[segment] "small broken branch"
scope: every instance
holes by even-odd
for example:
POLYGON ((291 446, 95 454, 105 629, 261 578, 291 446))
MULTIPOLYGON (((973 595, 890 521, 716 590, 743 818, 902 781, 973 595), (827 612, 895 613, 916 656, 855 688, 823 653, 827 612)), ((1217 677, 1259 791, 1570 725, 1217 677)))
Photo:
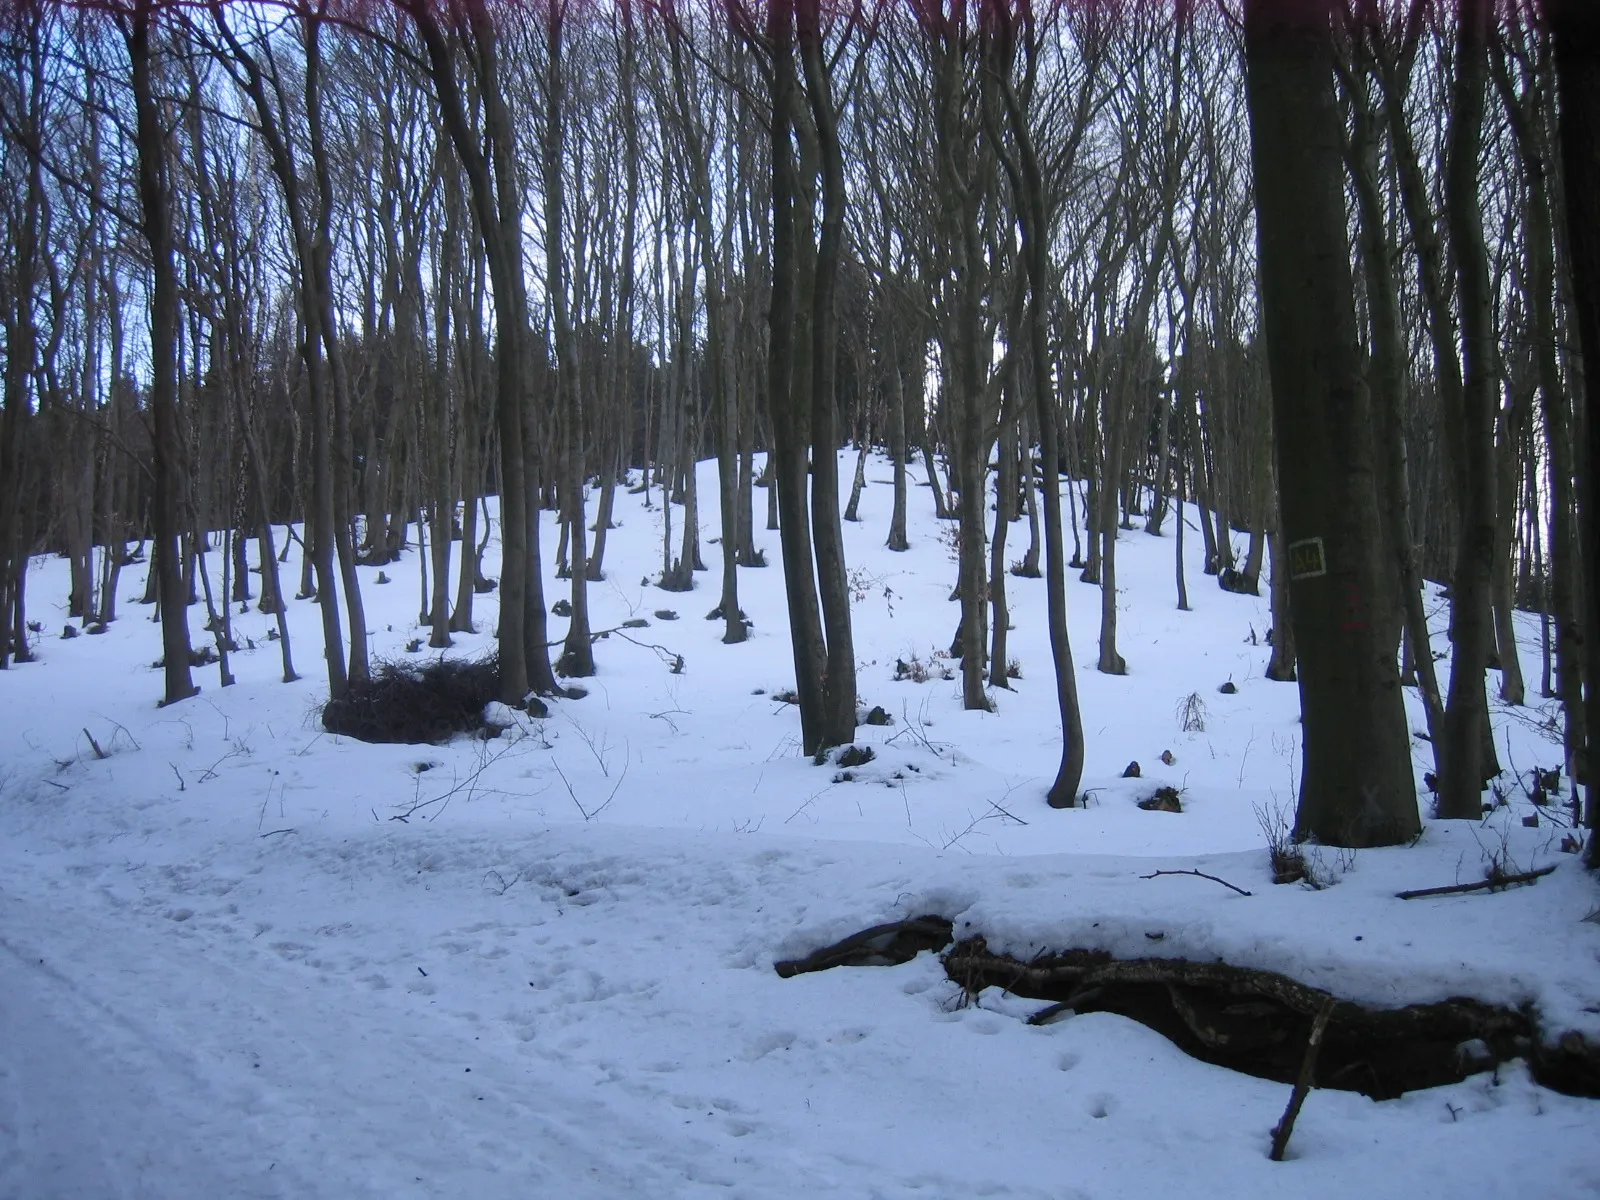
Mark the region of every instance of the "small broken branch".
POLYGON ((1196 869, 1186 870, 1159 870, 1147 875, 1140 876, 1141 879, 1147 880, 1162 876, 1188 875, 1210 880, 1220 884, 1243 896, 1250 897, 1253 893, 1230 883, 1225 880, 1215 876, 1207 874, 1196 869))
POLYGON ((1315 1018, 1298 1078, 1283 1116, 1273 1131, 1270 1160, 1276 1162, 1282 1161, 1297 1118, 1310 1089, 1323 1037, 1336 1003, 1330 995, 1323 1003, 1315 1018))
POLYGON ((89 743, 97 759, 103 760, 108 757, 107 753, 103 750, 92 734, 91 734, 85 726, 82 731, 89 743))
POLYGON ((1553 873, 1559 864, 1551 864, 1535 870, 1513 874, 1505 874, 1496 869, 1484 880, 1465 884, 1458 884, 1397 892, 1396 897, 1404 900, 1441 895, 1468 893, 1483 890, 1493 891, 1534 882, 1539 878, 1553 873))
MULTIPOLYGON (((623 631, 623 626, 593 631, 590 635, 591 646, 603 639, 614 635, 642 648, 650 649, 656 653, 672 674, 684 674, 686 667, 686 661, 682 655, 658 644, 646 642, 633 637, 623 631)), ((546 643, 546 649, 552 649, 565 644, 565 638, 546 643)))

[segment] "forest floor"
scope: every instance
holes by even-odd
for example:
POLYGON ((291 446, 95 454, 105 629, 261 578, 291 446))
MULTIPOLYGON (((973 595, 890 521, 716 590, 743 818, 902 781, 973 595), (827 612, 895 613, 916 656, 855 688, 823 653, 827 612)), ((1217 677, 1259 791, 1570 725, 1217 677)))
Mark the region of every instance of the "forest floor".
MULTIPOLYGON (((965 712, 941 654, 956 627, 951 543, 924 487, 912 493, 909 552, 886 551, 889 465, 873 458, 858 523, 845 527, 862 706, 882 705, 895 724, 859 730, 876 757, 848 778, 799 754, 797 710, 773 697, 794 683, 776 534, 757 533, 771 567, 739 572, 750 641, 719 643, 716 471, 701 464, 704 572, 692 594, 660 592, 662 512, 620 492, 603 582, 590 587, 594 629, 651 622, 598 642, 589 693, 488 741, 462 737, 442 746, 367 745, 323 732, 319 617, 311 601, 290 604, 299 683, 283 685, 269 616, 236 608, 235 687, 199 669, 200 697, 160 709, 159 634, 139 605, 143 567, 123 572, 120 618, 104 635, 65 639, 66 563, 37 559, 28 584, 39 659, 0 676, 0 1196, 28 1200, 80 1197, 1192 1197, 1568 1197, 1600 1193, 1596 1103, 1540 1087, 1523 1061, 1380 1103, 1353 1091, 1312 1091, 1282 1164, 1266 1157, 1289 1087, 1198 1061, 1143 1024, 1099 1011, 1031 1027, 1039 1003, 993 988, 968 996, 928 951, 899 966, 843 968, 781 980, 772 967, 878 923, 935 913, 1017 959, 1071 947, 1268 969, 1373 1007, 1464 997, 1531 1008, 1546 1034, 1600 1032, 1600 889, 1561 844, 1570 785, 1539 810, 1528 800, 1529 771, 1559 763, 1549 701, 1494 712, 1507 802, 1481 823, 1429 821, 1416 846, 1350 853, 1310 849, 1324 887, 1273 886, 1259 813, 1291 820, 1299 760, 1297 689, 1266 680, 1268 601, 1223 593, 1201 570, 1199 529, 1186 529, 1191 612, 1175 609, 1173 537, 1126 531, 1118 544, 1121 678, 1094 671, 1100 592, 1070 576, 1071 625, 1086 727, 1088 808, 1054 812, 1042 802, 1060 748, 1040 580, 1007 578, 1020 676, 988 712, 965 712), (1396 891, 1476 881, 1495 865, 1554 873, 1511 891, 1400 900, 1396 891), (1178 789, 1182 813, 1138 808, 1161 785, 1178 789), (894 677, 913 658, 933 672, 925 683, 894 677), (680 674, 641 642, 683 657, 680 674)), ((375 656, 417 659, 418 555, 410 548, 399 563, 360 570, 375 656)), ((456 637, 451 656, 492 650, 493 594, 478 597, 479 634, 456 637)), ((1538 623, 1524 614, 1524 667, 1538 692, 1538 623)), ((1431 754, 1414 740, 1420 805, 1431 754)), ((1011 526, 1012 558, 1026 548, 1026 522, 1011 526)), ((191 610, 196 647, 205 642, 203 604, 191 610)))

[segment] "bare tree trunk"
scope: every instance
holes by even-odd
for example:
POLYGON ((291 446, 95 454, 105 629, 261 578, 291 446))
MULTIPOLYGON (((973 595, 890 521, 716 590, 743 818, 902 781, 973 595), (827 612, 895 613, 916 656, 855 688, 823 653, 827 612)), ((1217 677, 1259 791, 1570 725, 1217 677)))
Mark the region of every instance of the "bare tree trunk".
POLYGON ((1101 593, 1101 616, 1098 669, 1101 673, 1120 676, 1127 674, 1127 666, 1116 645, 1117 615, 1116 548, 1119 502, 1116 482, 1122 467, 1121 461, 1123 420, 1120 403, 1113 405, 1113 393, 1119 401, 1125 398, 1128 366, 1124 366, 1118 373, 1118 386, 1114 389, 1103 389, 1101 407, 1105 424, 1103 436, 1103 466, 1096 492, 1097 499, 1094 512, 1097 523, 1096 540, 1100 547, 1099 582, 1101 593))
POLYGON ((165 687, 163 704, 172 704, 199 693, 191 674, 187 607, 178 542, 182 531, 183 445, 178 425, 176 340, 179 302, 171 225, 163 124, 152 78, 154 56, 151 42, 156 12, 153 4, 143 0, 132 11, 124 31, 132 70, 142 231, 152 260, 152 283, 150 306, 151 406, 154 486, 152 570, 157 579, 161 611, 165 687))
MULTIPOLYGON (((1545 12, 1554 33, 1567 230, 1570 241, 1578 331, 1585 363, 1600 364, 1600 11, 1581 0, 1545 0, 1545 12)), ((1600 760, 1593 741, 1600 726, 1600 554, 1592 549, 1600 543, 1600 405, 1595 404, 1595 371, 1591 364, 1581 425, 1587 430, 1588 455, 1578 499, 1580 533, 1589 552, 1584 557, 1583 581, 1588 599, 1586 611, 1584 677, 1586 697, 1586 761, 1588 845, 1585 862, 1591 869, 1600 868, 1600 798, 1597 794, 1600 760)))
POLYGON ((520 706, 530 690, 550 694, 557 689, 548 656, 546 618, 539 572, 539 531, 537 521, 530 526, 523 388, 527 366, 528 308, 521 261, 521 193, 516 181, 514 137, 499 80, 497 39, 487 11, 475 8, 467 13, 485 124, 482 139, 471 129, 456 77, 455 57, 429 5, 422 0, 407 0, 406 7, 423 41, 440 109, 451 143, 467 174, 493 287, 497 337, 496 415, 500 449, 502 571, 500 580, 499 663, 502 700, 520 706))
POLYGON ((812 535, 826 642, 824 685, 823 737, 830 746, 848 743, 855 737, 857 688, 847 573, 840 522, 837 464, 838 439, 835 426, 835 377, 837 358, 835 285, 841 260, 846 197, 843 162, 828 67, 823 54, 821 0, 796 0, 797 38, 814 130, 821 161, 823 209, 814 280, 810 427, 812 452, 812 535))
MULTIPOLYGON (((1061 761, 1045 798, 1052 809, 1075 806, 1084 763, 1083 728, 1067 622, 1064 549, 1060 495, 1060 458, 1053 368, 1050 355, 1049 296, 1051 281, 1048 240, 1049 230, 1043 182, 1026 114, 1007 75, 1001 75, 1001 93, 1016 150, 1016 160, 1000 155, 1017 198, 1017 214, 1028 281, 1028 345, 1031 381, 1043 463, 1047 614, 1062 740, 1061 761)), ((1035 51, 1031 39, 1026 43, 1030 59, 1035 51)))
POLYGON ((1494 657, 1497 661, 1501 678, 1500 699, 1508 705, 1521 706, 1525 701, 1525 682, 1516 645, 1512 572, 1513 540, 1517 520, 1520 456, 1517 451, 1518 439, 1531 414, 1532 396, 1530 388, 1513 388, 1510 404, 1499 406, 1496 420, 1495 481, 1495 529, 1494 556, 1490 584, 1492 610, 1494 657))
POLYGON ((1447 228, 1456 270, 1463 340, 1462 442, 1462 510, 1451 590, 1452 667, 1445 714, 1446 744, 1438 775, 1439 817, 1479 820, 1483 782, 1498 771, 1484 756, 1485 744, 1492 755, 1483 678, 1493 635, 1490 592, 1495 546, 1493 427, 1499 374, 1488 265, 1480 210, 1478 160, 1481 147, 1490 11, 1486 0, 1461 0, 1457 33, 1457 56, 1445 177, 1447 228))
MULTIPOLYGON (((454 608, 451 615, 449 632, 476 633, 473 615, 474 600, 481 571, 481 552, 476 545, 478 508, 482 469, 480 456, 483 354, 480 317, 485 297, 485 268, 482 251, 468 239, 461 246, 471 256, 470 290, 463 287, 461 296, 451 298, 456 307, 456 366, 461 397, 458 420, 458 465, 461 502, 461 565, 454 608)), ((456 204, 459 193, 453 183, 447 186, 447 203, 456 204)), ((485 541, 487 537, 488 516, 485 512, 485 541)))
MULTIPOLYGON (((1549 521, 1545 570, 1548 587, 1541 618, 1542 638, 1548 639, 1550 621, 1554 622, 1555 680, 1564 715, 1564 760, 1571 777, 1587 739, 1583 683, 1586 648, 1577 600, 1584 559, 1574 538, 1574 463, 1568 393, 1557 356, 1555 226, 1550 189, 1554 186, 1545 163, 1551 152, 1544 135, 1543 111, 1548 103, 1537 93, 1518 99, 1506 70, 1500 69, 1497 75, 1527 185, 1525 219, 1528 311, 1544 432, 1549 521)), ((1537 512, 1537 506, 1530 501, 1529 512, 1537 512)))
POLYGON ((856 463, 853 475, 850 497, 845 509, 843 519, 850 522, 859 522, 858 511, 861 495, 865 485, 865 471, 867 459, 871 448, 870 435, 864 435, 858 448, 856 463))
POLYGON ((369 676, 367 631, 352 540, 349 475, 354 459, 351 437, 348 390, 338 344, 332 277, 332 217, 335 201, 322 123, 320 16, 308 15, 305 20, 305 53, 304 86, 308 140, 316 189, 315 221, 311 233, 311 274, 315 284, 307 291, 307 302, 319 310, 311 328, 321 341, 333 407, 333 460, 332 491, 334 547, 338 558, 350 636, 347 678, 352 686, 366 682, 369 676))
MULTIPOLYGON (((1378 496, 1385 522, 1384 535, 1392 570, 1390 578, 1400 617, 1383 632, 1392 645, 1404 630, 1424 706, 1437 773, 1446 737, 1443 699, 1436 675, 1422 596, 1422 577, 1416 561, 1411 516, 1404 427, 1405 352, 1391 249, 1381 199, 1376 128, 1365 84, 1358 80, 1352 83, 1351 177, 1356 197, 1371 335, 1369 386, 1375 421, 1378 496)), ((1279 565, 1287 562, 1274 556, 1274 588, 1279 565)))
MULTIPOLYGON (((32 542, 31 516, 26 503, 24 446, 34 414, 28 385, 38 356, 38 334, 34 310, 39 270, 39 224, 44 195, 42 162, 38 153, 29 155, 26 186, 21 199, 21 223, 5 229, 12 246, 13 275, 0 283, 5 302, 3 317, 7 351, 3 369, 4 411, 0 415, 0 668, 31 660, 25 614, 25 593, 32 542)), ((27 81, 26 98, 18 97, 27 137, 37 149, 40 136, 45 82, 41 23, 35 13, 21 10, 18 15, 18 52, 26 61, 17 63, 18 82, 27 81)))
POLYGON ((583 414, 580 399, 580 366, 571 324, 563 248, 565 225, 564 167, 566 90, 564 64, 567 0, 556 0, 546 10, 546 54, 544 159, 546 287, 554 334, 556 411, 564 417, 565 435, 560 457, 561 471, 562 520, 569 549, 571 566, 569 627, 556 668, 564 676, 588 677, 595 673, 587 599, 588 575, 584 472, 583 414))
POLYGON ((898 343, 891 323, 884 356, 888 366, 890 433, 890 451, 893 462, 893 507, 886 545, 891 551, 902 552, 909 548, 907 532, 907 435, 905 406, 907 402, 898 343))
POLYGON ((1262 315, 1272 381, 1282 522, 1286 544, 1304 726, 1303 766, 1295 835, 1333 844, 1363 846, 1403 843, 1420 829, 1406 721, 1393 650, 1374 623, 1383 599, 1384 577, 1368 398, 1361 378, 1344 198, 1342 124, 1333 93, 1333 41, 1329 4, 1286 0, 1248 0, 1245 9, 1246 78, 1257 202, 1262 315))
MULTIPOLYGON (((988 681, 990 687, 1010 689, 1007 636, 1010 624, 1006 592, 1006 549, 1009 526, 1013 513, 1017 467, 1017 438, 1015 422, 1002 419, 1002 429, 999 440, 999 467, 996 477, 997 502, 995 506, 993 533, 990 542, 988 591, 991 609, 991 624, 988 681)), ((1018 382, 1016 362, 1014 358, 1006 368, 1008 389, 1014 397, 1018 382)))
POLYGON ((792 142, 796 115, 796 82, 793 69, 794 19, 787 0, 769 0, 764 35, 770 55, 772 236, 770 250, 771 303, 769 313, 768 398, 773 428, 773 447, 769 455, 768 472, 780 515, 779 525, 804 752, 811 755, 830 744, 824 679, 827 655, 812 568, 812 551, 805 489, 807 468, 800 415, 809 410, 809 396, 797 394, 796 352, 798 231, 795 210, 798 183, 792 142))

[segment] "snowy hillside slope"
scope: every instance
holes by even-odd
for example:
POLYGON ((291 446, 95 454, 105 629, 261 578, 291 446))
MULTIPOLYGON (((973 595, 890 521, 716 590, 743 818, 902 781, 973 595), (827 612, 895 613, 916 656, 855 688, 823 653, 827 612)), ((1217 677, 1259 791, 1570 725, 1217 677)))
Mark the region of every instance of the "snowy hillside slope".
MULTIPOLYGON (((757 532, 772 567, 739 572, 751 641, 724 647, 719 638, 716 470, 706 462, 698 478, 707 571, 688 595, 659 591, 661 512, 620 493, 602 583, 590 586, 592 627, 651 622, 598 642, 589 692, 486 742, 374 747, 321 731, 320 630, 312 602, 290 602, 299 683, 284 686, 267 615, 237 613, 236 687, 197 669, 200 697, 160 710, 159 636, 137 603, 143 570, 124 571, 119 619, 104 636, 64 639, 65 563, 36 560, 28 585, 39 659, 0 676, 0 1197, 1053 1196, 1579 1196, 1600 1191, 1591 1143, 1597 1107, 1535 1085, 1521 1064, 1381 1103, 1347 1092, 1313 1092, 1282 1165, 1265 1155, 1289 1088, 1195 1061, 1143 1025, 1103 1013, 1026 1026, 1038 1004, 990 989, 969 1004, 934 959, 778 979, 771 966, 879 922, 934 912, 1020 958, 1066 946, 1227 962, 1282 972, 1355 1001, 1384 1006, 1461 996, 1536 1007, 1546 1028, 1600 1036, 1600 924, 1582 922, 1600 897, 1561 842, 1559 802, 1531 829, 1523 791, 1482 824, 1431 822, 1415 847, 1317 856, 1328 887, 1272 886, 1258 812, 1292 812, 1299 759, 1296 688, 1264 680, 1268 602, 1224 593, 1200 573, 1198 532, 1189 530, 1191 613, 1175 610, 1172 538, 1125 532, 1118 546, 1121 678, 1093 671, 1100 593, 1070 576, 1068 597, 1088 744, 1088 808, 1053 812, 1041 800, 1060 751, 1039 580, 1007 578, 1020 676, 991 713, 966 712, 937 655, 955 631, 954 562, 924 489, 912 493, 910 551, 886 551, 889 466, 872 460, 859 523, 845 526, 862 705, 886 708, 896 723, 859 730, 876 757, 847 780, 799 755, 796 710, 772 697, 793 683, 776 534, 757 532), (1538 885, 1498 894, 1401 901, 1395 891, 1476 880, 1494 858, 1522 869, 1557 865, 1538 885), (1136 806, 1162 784, 1181 789, 1182 814, 1136 806), (931 681, 894 680, 897 659, 931 665, 931 681), (1253 893, 1247 897, 1199 877, 1144 875, 1197 868, 1253 893), (1189 697, 1198 697, 1204 729, 1182 729, 1189 697), (651 644, 685 660, 673 674, 651 644)), ((375 656, 400 659, 417 633, 418 556, 411 548, 400 563, 361 572, 375 656)), ((1496 738, 1507 766, 1556 765, 1544 710, 1495 711, 1496 738)), ((493 648, 493 594, 448 654, 473 657, 493 648)), ((564 594, 547 561, 547 600, 564 594)), ((1414 741, 1418 777, 1432 758, 1414 741)))

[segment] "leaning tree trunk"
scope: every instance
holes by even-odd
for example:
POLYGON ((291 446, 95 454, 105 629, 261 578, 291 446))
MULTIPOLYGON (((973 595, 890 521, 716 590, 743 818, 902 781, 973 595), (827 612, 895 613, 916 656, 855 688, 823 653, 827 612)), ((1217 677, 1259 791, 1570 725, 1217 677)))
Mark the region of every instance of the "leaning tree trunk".
MULTIPOLYGON (((1406 642, 1411 649, 1437 772, 1445 741, 1443 697, 1437 681, 1422 595, 1422 580, 1414 549, 1403 420, 1405 351, 1394 273, 1394 261, 1384 217, 1378 169, 1376 132, 1366 91, 1358 81, 1352 96, 1353 124, 1350 152, 1371 330, 1369 380, 1378 452, 1378 490, 1385 521, 1384 534, 1392 569, 1391 579, 1406 642)), ((1282 560, 1275 545, 1274 582, 1282 560)), ((1385 635, 1392 643, 1400 634, 1392 628, 1385 635)))
POLYGON ((1045 798, 1052 809, 1074 806, 1084 766, 1083 728, 1068 628, 1060 487, 1060 452, 1050 347, 1049 310, 1050 282, 1047 212, 1042 178, 1027 118, 1008 76, 1001 76, 1000 88, 1017 153, 1015 163, 1007 154, 1001 156, 1016 196, 1023 257, 1028 275, 1028 347, 1035 416, 1040 438, 1044 500, 1047 618, 1062 739, 1061 763, 1045 798))

